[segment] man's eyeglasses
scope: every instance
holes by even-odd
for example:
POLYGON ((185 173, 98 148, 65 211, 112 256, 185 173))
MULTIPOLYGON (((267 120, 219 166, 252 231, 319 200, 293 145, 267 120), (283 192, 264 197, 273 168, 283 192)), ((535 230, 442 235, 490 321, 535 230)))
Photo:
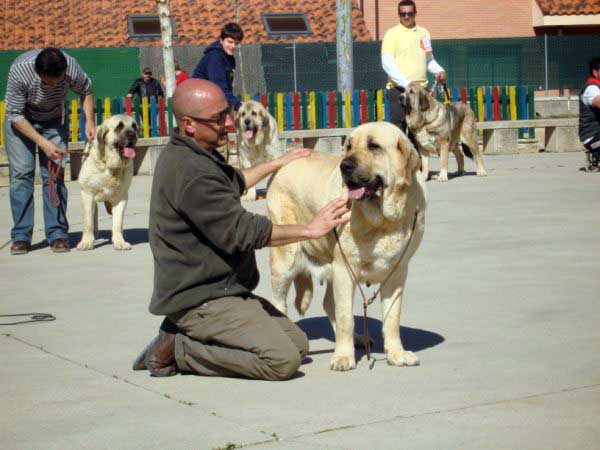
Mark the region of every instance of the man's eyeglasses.
POLYGON ((232 114, 233 110, 231 107, 228 108, 220 112, 218 116, 215 118, 200 118, 192 116, 186 116, 198 122, 205 123, 214 123, 223 126, 225 123, 228 115, 232 114))
POLYGON ((415 12, 399 12, 399 16, 409 17, 413 17, 415 14, 415 12))

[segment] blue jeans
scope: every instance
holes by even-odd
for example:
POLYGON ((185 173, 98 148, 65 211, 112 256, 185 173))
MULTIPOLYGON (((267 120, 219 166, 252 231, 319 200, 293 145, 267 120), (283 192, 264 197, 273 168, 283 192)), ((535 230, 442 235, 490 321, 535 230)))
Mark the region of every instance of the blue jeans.
MULTIPOLYGON (((4 134, 5 146, 8 156, 10 179, 10 201, 14 225, 11 231, 12 242, 21 241, 31 242, 34 222, 34 204, 35 144, 11 126, 10 122, 5 119, 4 124, 4 134)), ((68 196, 66 187, 64 183, 64 170, 61 171, 56 182, 56 190, 60 199, 60 205, 55 208, 50 204, 48 183, 49 173, 47 167, 48 159, 44 151, 38 150, 39 162, 43 186, 43 196, 45 232, 46 238, 50 244, 56 239, 68 237, 68 222, 66 216, 67 200, 68 196)), ((31 122, 35 129, 45 138, 62 148, 66 149, 68 140, 68 128, 60 118, 44 122, 31 122)), ((66 154, 63 160, 63 169, 66 162, 66 154)))

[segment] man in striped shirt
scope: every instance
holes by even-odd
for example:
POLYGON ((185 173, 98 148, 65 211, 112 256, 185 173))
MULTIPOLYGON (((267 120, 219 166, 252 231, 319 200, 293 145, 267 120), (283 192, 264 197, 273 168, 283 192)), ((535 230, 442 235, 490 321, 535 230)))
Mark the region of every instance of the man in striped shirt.
POLYGON ((30 250, 33 229, 34 215, 33 197, 34 189, 35 151, 37 146, 43 187, 45 236, 54 252, 66 252, 70 250, 68 239, 68 222, 66 217, 67 191, 64 182, 64 170, 60 170, 56 183, 56 193, 61 203, 55 208, 50 202, 48 161, 66 163, 65 152, 68 140, 68 127, 65 121, 65 101, 69 89, 80 95, 86 122, 86 137, 91 140, 95 135, 96 127, 91 80, 81 68, 75 59, 58 49, 50 47, 26 52, 15 59, 9 71, 6 94, 6 116, 3 126, 10 173, 10 201, 14 224, 11 233, 12 245, 10 254, 25 254, 30 250))

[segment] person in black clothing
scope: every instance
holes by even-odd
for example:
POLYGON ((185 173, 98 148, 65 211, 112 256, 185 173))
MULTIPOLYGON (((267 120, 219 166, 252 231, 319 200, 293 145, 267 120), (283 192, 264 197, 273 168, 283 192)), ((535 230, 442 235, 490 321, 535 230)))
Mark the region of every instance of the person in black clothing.
POLYGON ((164 97, 164 92, 158 80, 152 77, 152 72, 149 67, 145 67, 142 72, 142 77, 135 80, 126 97, 131 97, 134 95, 138 95, 140 102, 143 97, 160 97, 164 97))
POLYGON ((586 168, 587 171, 596 172, 600 171, 600 58, 594 58, 589 62, 590 76, 582 88, 579 100, 579 134, 580 140, 586 149, 586 157, 587 161, 586 168))
POLYGON ((192 78, 206 79, 216 84, 222 89, 229 104, 237 111, 241 103, 239 99, 233 94, 233 83, 236 64, 234 53, 243 38, 243 32, 240 26, 235 23, 228 23, 221 29, 220 39, 214 42, 205 49, 204 55, 197 65, 193 73, 192 78))
POLYGON ((308 339, 300 328, 265 299, 252 293, 260 281, 254 250, 269 246, 279 246, 324 236, 337 226, 349 221, 348 196, 343 196, 328 203, 306 224, 289 225, 273 224, 268 217, 251 213, 243 208, 240 198, 245 190, 292 161, 310 155, 310 149, 295 149, 275 159, 250 168, 237 169, 229 165, 215 149, 226 143, 231 109, 218 86, 206 80, 190 79, 180 84, 173 93, 172 104, 178 127, 172 131, 170 141, 158 160, 152 186, 149 223, 149 240, 154 260, 154 290, 149 308, 151 313, 165 317, 158 335, 137 358, 133 365, 134 370, 148 369, 153 376, 170 376, 182 371, 207 376, 237 376, 268 380, 286 380, 294 375, 308 351, 308 339))

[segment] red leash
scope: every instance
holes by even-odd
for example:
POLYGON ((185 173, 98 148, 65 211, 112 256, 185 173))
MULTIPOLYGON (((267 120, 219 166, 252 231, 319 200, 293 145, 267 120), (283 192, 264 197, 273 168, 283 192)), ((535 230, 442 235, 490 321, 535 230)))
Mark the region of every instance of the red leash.
MULTIPOLYGON (((56 183, 62 169, 63 155, 58 158, 57 164, 52 160, 48 159, 47 166, 48 171, 49 175, 48 184, 48 200, 51 206, 55 208, 59 207, 61 203, 57 188, 57 184, 56 183)), ((79 154, 86 157, 89 153, 83 151, 75 150, 68 150, 64 152, 67 154, 79 154)))

